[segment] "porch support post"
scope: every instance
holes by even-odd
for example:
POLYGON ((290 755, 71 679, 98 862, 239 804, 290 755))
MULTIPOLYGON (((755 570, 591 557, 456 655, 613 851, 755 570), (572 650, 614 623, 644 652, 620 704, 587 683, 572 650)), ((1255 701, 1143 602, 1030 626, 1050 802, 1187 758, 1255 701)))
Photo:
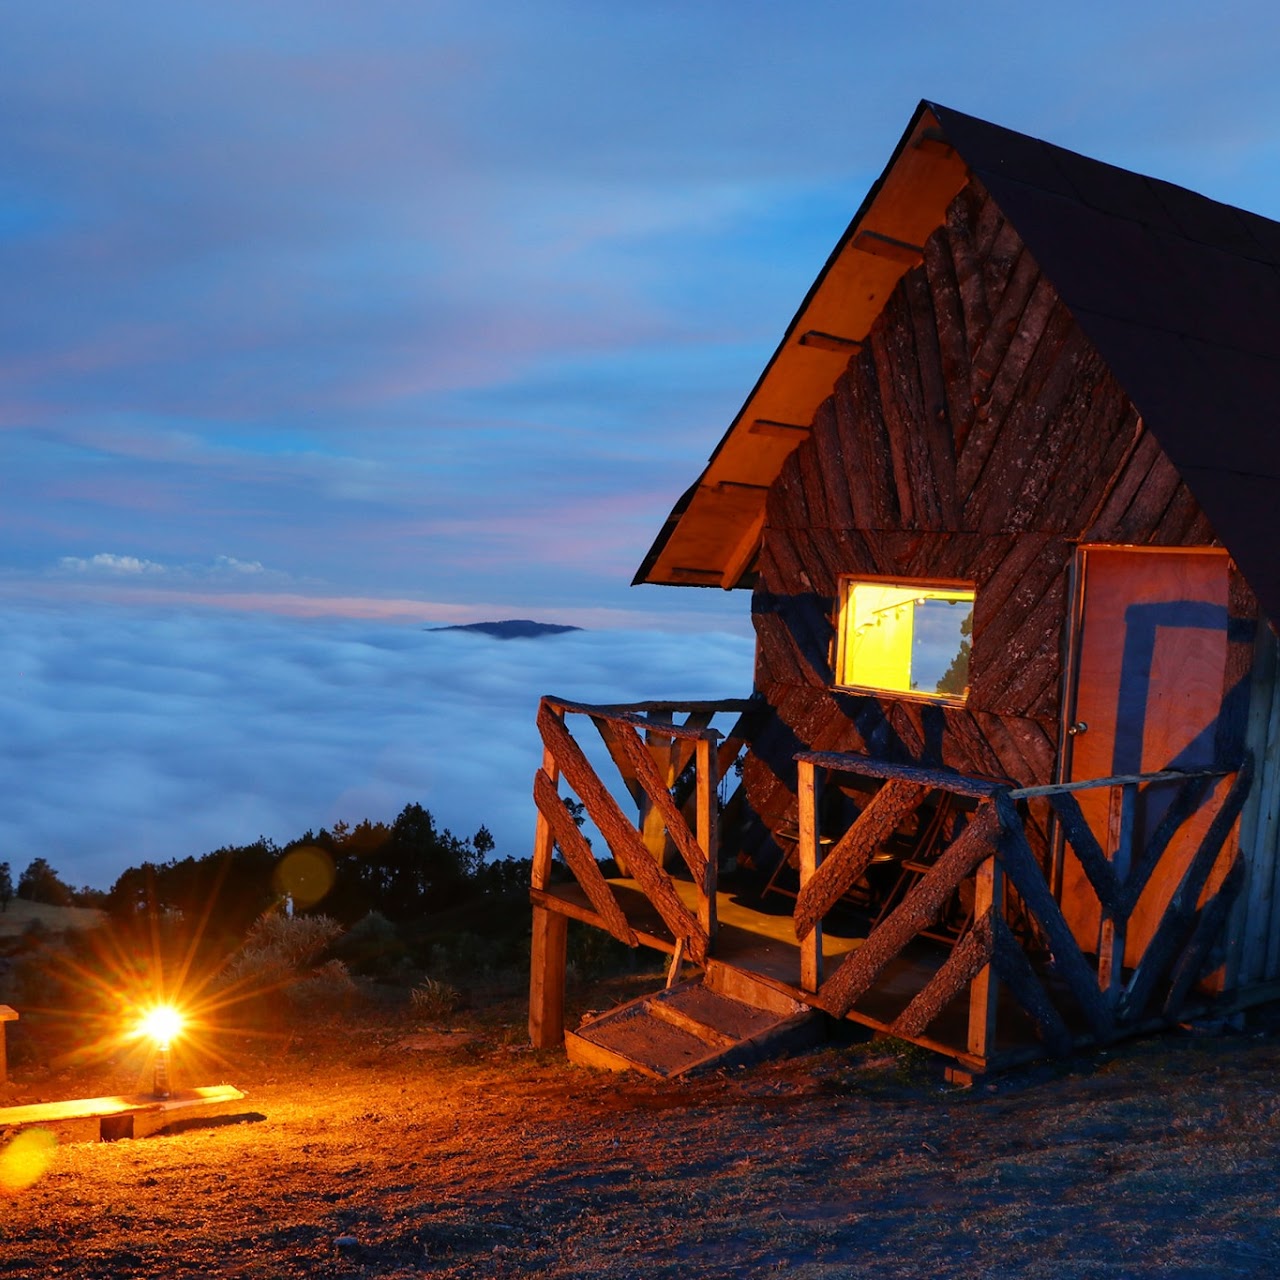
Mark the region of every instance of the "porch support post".
POLYGON ((560 1048, 564 1042, 564 1008, 567 940, 567 916, 536 905, 533 910, 529 1015, 529 1035, 532 1046, 541 1049, 560 1048))
POLYGON ((697 841, 706 858, 706 870, 699 902, 698 918, 709 938, 709 947, 714 941, 717 930, 717 906, 719 842, 717 804, 718 798, 718 758, 717 745, 711 738, 701 738, 696 742, 697 818, 697 841))
MULTIPOLYGON (((967 1048, 970 1054, 985 1060, 991 1056, 995 1043, 998 984, 992 965, 988 962, 970 983, 970 1004, 967 1048)), ((996 915, 1003 919, 1003 871, 997 859, 991 855, 979 865, 975 874, 975 895, 973 918, 980 921, 994 907, 996 915)))
MULTIPOLYGON (((567 933, 567 918, 540 906, 533 906, 528 1033, 535 1048, 556 1048, 563 1045, 567 933)), ((531 888, 544 891, 549 885, 555 842, 549 824, 539 809, 537 814, 532 862, 531 888)), ((542 769, 554 784, 559 781, 559 768, 551 748, 544 748, 542 769)))
MULTIPOLYGON (((799 760, 798 765, 798 821, 799 831, 798 850, 800 887, 802 891, 816 873, 821 859, 817 817, 819 784, 815 766, 811 761, 799 760)), ((810 992, 817 992, 822 980, 822 927, 820 919, 800 944, 801 989, 810 992)))

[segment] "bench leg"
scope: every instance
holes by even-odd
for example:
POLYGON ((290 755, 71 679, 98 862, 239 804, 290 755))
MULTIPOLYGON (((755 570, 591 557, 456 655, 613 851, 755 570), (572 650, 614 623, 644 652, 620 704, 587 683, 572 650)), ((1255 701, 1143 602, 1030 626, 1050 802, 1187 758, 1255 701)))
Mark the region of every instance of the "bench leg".
POLYGON ((123 1139, 132 1139, 134 1135, 134 1116, 129 1114, 104 1116, 100 1118, 100 1142, 112 1142, 123 1139))
POLYGON ((7 1082, 7 1062, 6 1049, 7 1023, 18 1019, 19 1015, 17 1011, 8 1005, 0 1004, 0 1084, 7 1082))

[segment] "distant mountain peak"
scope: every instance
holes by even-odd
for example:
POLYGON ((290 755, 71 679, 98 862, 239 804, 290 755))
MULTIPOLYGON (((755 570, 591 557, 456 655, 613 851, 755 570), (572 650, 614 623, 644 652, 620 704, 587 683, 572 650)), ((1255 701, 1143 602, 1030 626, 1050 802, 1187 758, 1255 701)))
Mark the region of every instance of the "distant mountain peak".
POLYGON ((583 628, 570 625, 545 623, 524 619, 503 620, 451 625, 427 628, 431 631, 461 631, 485 634, 500 639, 527 639, 578 631, 583 628))

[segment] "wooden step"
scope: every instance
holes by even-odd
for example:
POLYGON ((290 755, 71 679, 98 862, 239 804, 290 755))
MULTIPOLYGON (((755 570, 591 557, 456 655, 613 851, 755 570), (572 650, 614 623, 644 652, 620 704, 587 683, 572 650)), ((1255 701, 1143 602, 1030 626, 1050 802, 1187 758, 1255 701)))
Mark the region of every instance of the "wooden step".
POLYGON ((567 1056, 576 1063, 613 1070, 634 1070, 656 1078, 675 1078, 715 1067, 741 1064, 817 1043, 823 1035, 822 1015, 792 1000, 785 1009, 765 1008, 720 994, 699 979, 636 999, 590 1020, 565 1036, 567 1056))

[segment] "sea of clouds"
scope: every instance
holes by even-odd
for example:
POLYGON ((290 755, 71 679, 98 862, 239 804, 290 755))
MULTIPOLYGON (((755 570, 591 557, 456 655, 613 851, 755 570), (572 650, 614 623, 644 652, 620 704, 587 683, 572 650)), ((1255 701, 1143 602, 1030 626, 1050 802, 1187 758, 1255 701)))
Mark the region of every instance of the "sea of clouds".
POLYGON ((477 634, 379 622, 91 606, 76 609, 9 604, 0 649, 8 678, 0 683, 0 857, 18 874, 34 856, 45 857, 72 886, 109 887, 127 866, 202 853, 266 836, 279 843, 339 821, 390 820, 409 802, 419 802, 456 835, 469 837, 484 823, 497 839, 496 856, 528 856, 535 822, 530 787, 542 751, 534 720, 542 693, 589 702, 741 697, 750 693, 752 641, 743 635, 611 630, 504 641, 477 634))

